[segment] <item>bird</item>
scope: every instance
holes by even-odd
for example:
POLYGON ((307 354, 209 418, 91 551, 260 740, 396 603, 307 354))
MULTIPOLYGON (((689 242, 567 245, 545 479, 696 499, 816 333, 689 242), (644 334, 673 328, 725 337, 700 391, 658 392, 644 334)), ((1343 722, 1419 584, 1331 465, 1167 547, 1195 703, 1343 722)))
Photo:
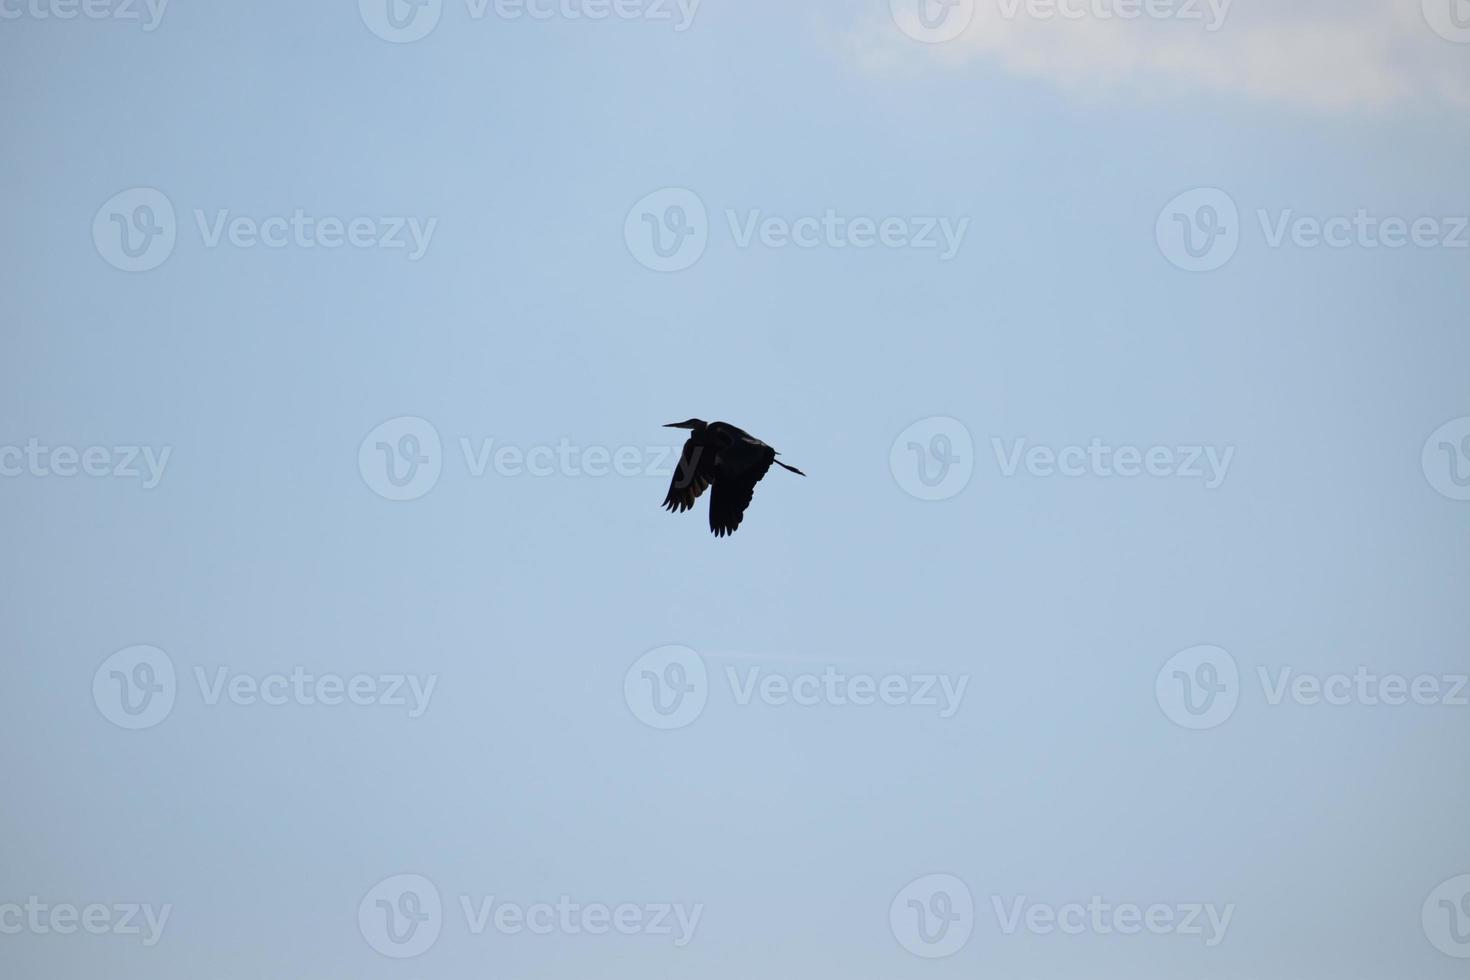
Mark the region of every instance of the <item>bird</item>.
POLYGON ((668 511, 678 513, 692 509, 697 498, 708 488, 712 488, 709 509, 709 527, 716 537, 726 537, 739 528, 756 486, 773 464, 804 477, 806 473, 777 459, 777 451, 740 428, 725 422, 706 422, 695 417, 682 422, 668 423, 664 427, 690 430, 663 505, 668 511))

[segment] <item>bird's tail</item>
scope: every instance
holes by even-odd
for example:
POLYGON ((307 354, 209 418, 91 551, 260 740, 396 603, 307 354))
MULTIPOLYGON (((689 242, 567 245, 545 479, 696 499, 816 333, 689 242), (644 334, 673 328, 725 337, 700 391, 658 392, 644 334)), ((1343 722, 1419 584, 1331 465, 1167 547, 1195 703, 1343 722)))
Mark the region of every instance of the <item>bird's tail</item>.
POLYGON ((802 476, 807 476, 804 472, 797 468, 784 463, 778 459, 773 462, 787 470, 802 476))

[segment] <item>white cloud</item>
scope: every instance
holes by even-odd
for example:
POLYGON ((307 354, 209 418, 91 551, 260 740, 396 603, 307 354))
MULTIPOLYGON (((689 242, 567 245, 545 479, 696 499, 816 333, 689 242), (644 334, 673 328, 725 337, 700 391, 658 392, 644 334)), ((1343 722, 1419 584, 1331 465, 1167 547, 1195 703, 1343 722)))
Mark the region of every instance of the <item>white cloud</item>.
POLYGON ((1041 0, 947 0, 880 0, 876 11, 845 38, 850 52, 867 71, 906 72, 933 65, 955 70, 978 60, 1022 77, 1041 80, 1076 96, 1093 99, 1129 93, 1165 97, 1205 93, 1233 95, 1326 111, 1376 110, 1417 102, 1470 106, 1470 44, 1445 39, 1457 31, 1452 10, 1467 24, 1462 38, 1470 43, 1470 0, 1041 0), (970 17, 960 36, 942 43, 922 43, 918 38, 951 34, 970 17), (927 22, 919 19, 919 3, 929 4, 927 22), (1133 20, 1115 16, 1129 9, 1139 12, 1133 20))

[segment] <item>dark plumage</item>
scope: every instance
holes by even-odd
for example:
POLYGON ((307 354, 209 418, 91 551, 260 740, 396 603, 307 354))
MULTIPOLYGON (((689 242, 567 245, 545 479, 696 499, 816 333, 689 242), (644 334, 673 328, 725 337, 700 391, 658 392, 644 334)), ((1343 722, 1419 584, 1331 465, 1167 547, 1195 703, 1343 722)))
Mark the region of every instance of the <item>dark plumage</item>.
POLYGON ((709 511, 710 529, 718 538, 732 534, 739 526, 752 499, 755 487, 773 464, 805 477, 801 471, 776 459, 778 452, 739 428, 724 422, 707 423, 697 418, 665 426, 690 430, 691 434, 685 444, 663 505, 671 512, 689 511, 706 488, 712 487, 709 511))

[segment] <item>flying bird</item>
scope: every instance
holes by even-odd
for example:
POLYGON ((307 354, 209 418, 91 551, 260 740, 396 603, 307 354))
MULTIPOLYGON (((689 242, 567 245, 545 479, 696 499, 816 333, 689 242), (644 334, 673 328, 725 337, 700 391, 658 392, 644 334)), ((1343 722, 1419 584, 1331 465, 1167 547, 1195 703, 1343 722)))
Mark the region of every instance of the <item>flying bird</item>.
POLYGON ((690 430, 663 505, 669 512, 689 511, 706 488, 712 488, 709 509, 709 526, 716 537, 735 533, 752 498, 756 486, 773 464, 804 477, 803 472, 776 459, 777 451, 739 428, 724 422, 708 423, 697 418, 664 426, 690 430))

